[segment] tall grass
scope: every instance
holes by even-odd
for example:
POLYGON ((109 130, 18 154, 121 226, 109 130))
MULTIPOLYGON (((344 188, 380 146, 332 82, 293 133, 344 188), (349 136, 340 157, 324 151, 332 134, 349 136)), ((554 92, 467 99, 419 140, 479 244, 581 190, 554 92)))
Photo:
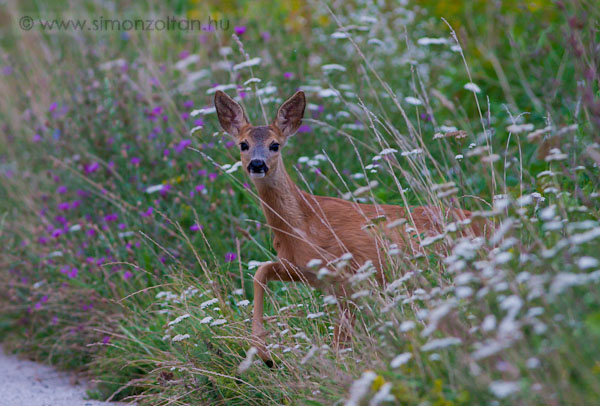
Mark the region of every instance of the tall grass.
MULTIPOLYGON (((322 3, 271 5, 263 4, 142 4, 123 9, 123 18, 150 15, 213 15, 231 19, 231 30, 189 34, 149 32, 112 33, 19 31, 14 24, 22 14, 51 12, 35 2, 29 10, 17 3, 0 6, 11 27, 4 29, 0 110, 2 121, 0 167, 1 304, 0 333, 7 347, 43 361, 87 372, 100 384, 94 397, 135 400, 140 404, 268 404, 593 405, 600 401, 600 295, 598 185, 598 13, 589 2, 559 4, 504 2, 498 8, 481 0, 461 8, 425 1, 375 5, 356 1, 328 6, 322 3), (386 286, 379 286, 368 269, 352 279, 354 296, 337 299, 300 284, 271 283, 266 302, 268 342, 277 367, 269 370, 251 351, 252 276, 259 263, 275 258, 268 228, 250 180, 237 165, 238 149, 220 129, 211 105, 215 89, 223 89, 243 103, 253 124, 271 119, 278 105, 298 87, 306 91, 309 103, 304 125, 282 152, 292 176, 305 191, 364 202, 466 208, 495 223, 497 231, 489 238, 460 238, 459 230, 469 224, 448 223, 436 238, 417 237, 422 253, 389 250, 386 286), (358 313, 351 343, 339 352, 331 347, 337 300, 348 300, 358 313)), ((64 3, 74 17, 86 18, 113 13, 109 5, 64 3)), ((411 219, 397 227, 411 228, 411 219)))

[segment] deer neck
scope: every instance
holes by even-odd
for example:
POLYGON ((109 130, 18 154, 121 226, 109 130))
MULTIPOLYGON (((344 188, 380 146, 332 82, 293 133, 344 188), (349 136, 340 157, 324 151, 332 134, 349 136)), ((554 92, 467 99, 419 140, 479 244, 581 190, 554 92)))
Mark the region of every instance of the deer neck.
POLYGON ((293 229, 300 228, 304 217, 302 214, 303 201, 301 192, 297 186, 290 178, 280 157, 275 172, 265 178, 257 179, 253 179, 255 185, 257 189, 265 216, 269 225, 274 231, 291 232, 293 229))

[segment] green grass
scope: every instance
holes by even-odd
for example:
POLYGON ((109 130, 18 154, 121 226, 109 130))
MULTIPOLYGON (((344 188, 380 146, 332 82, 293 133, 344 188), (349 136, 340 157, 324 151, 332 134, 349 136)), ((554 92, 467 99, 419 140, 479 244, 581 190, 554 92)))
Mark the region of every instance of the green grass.
POLYGON ((600 308, 598 236, 599 127, 598 12, 591 2, 501 2, 474 1, 459 5, 421 0, 406 4, 365 5, 351 1, 330 10, 324 3, 210 2, 137 3, 116 12, 95 3, 56 3, 51 9, 38 2, 0 4, 2 27, 0 130, 0 267, 0 336, 7 348, 62 367, 84 371, 99 381, 95 398, 136 399, 139 404, 249 405, 280 404, 527 405, 547 404, 592 405, 600 402, 600 308), (388 290, 369 278, 353 286, 370 294, 348 300, 359 310, 350 350, 336 353, 331 347, 332 327, 338 316, 321 292, 301 285, 272 283, 266 301, 268 338, 277 367, 271 370, 256 360, 240 370, 250 345, 253 262, 275 259, 271 236, 249 178, 240 170, 229 173, 219 166, 238 162, 240 152, 220 129, 215 114, 187 116, 192 110, 212 106, 212 86, 234 84, 254 125, 272 119, 278 105, 300 87, 309 101, 304 131, 294 136, 283 152, 288 171, 301 187, 316 194, 341 197, 376 180, 378 184, 357 198, 369 202, 462 207, 491 218, 506 234, 491 241, 463 241, 452 231, 418 256, 389 254, 388 280, 396 287, 388 290), (16 25, 21 15, 46 18, 68 14, 72 18, 173 16, 228 19, 229 30, 206 33, 166 32, 44 32, 38 27, 24 32, 16 25), (457 191, 442 198, 434 185, 454 181, 457 191), (234 71, 230 66, 260 56, 260 64, 234 71), (185 68, 175 68, 188 54, 200 57, 185 68), (466 137, 434 137, 452 130, 465 130, 466 137), (424 45, 422 38, 443 38, 446 43, 424 45), (523 132, 507 129, 514 124, 533 124, 523 132), (148 186, 167 185, 163 192, 146 193, 148 186), (401 366, 392 361, 400 354, 411 354, 401 366), (481 89, 477 94, 463 87, 471 81, 481 89), (236 41, 233 27, 247 27, 236 41), (382 157, 379 153, 388 147, 397 151, 382 157), (548 126, 539 137, 527 136, 548 126), (332 63, 344 69, 322 69, 332 63), (261 83, 243 84, 255 76, 261 83), (181 86, 195 76, 194 86, 181 86), (340 37, 344 26, 351 38, 340 37))

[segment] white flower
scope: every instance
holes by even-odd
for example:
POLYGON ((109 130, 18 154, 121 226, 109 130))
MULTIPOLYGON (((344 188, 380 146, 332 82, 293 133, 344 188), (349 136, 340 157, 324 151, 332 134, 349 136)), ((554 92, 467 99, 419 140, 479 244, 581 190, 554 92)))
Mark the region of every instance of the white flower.
POLYGON ((179 334, 172 338, 172 342, 179 342, 184 340, 190 338, 190 335, 188 334, 179 334))
POLYGON ((380 153, 380 155, 384 155, 391 154, 398 152, 396 149, 392 148, 385 148, 387 149, 383 149, 380 153))
POLYGON ((436 45, 445 44, 449 42, 450 41, 446 38, 431 38, 425 37, 417 40, 417 44, 426 46, 429 45, 436 45))
POLYGON ((242 300, 237 303, 238 308, 239 307, 244 307, 248 306, 250 302, 248 301, 250 300, 242 300))
POLYGON ((248 67, 250 67, 255 66, 260 64, 262 59, 258 57, 255 57, 244 62, 234 65, 232 69, 235 71, 248 67))
POLYGON ((209 300, 208 300, 200 304, 200 308, 203 309, 207 307, 217 303, 218 301, 218 299, 214 298, 209 300))
POLYGON ((196 126, 191 129, 190 131, 190 135, 192 135, 196 132, 202 129, 204 127, 200 125, 201 126, 196 126))
POLYGON ((399 327, 401 332, 406 332, 413 329, 416 325, 414 321, 408 320, 403 322, 402 322, 399 327))
POLYGON ((349 38, 349 34, 348 33, 338 32, 333 32, 335 33, 331 34, 331 38, 336 39, 342 39, 349 38))
POLYGON ((345 70, 347 69, 343 66, 338 64, 328 64, 324 65, 320 68, 325 72, 333 71, 335 70, 343 72, 347 71, 345 70))
MULTIPOLYGON (((237 161, 237 162, 230 166, 224 171, 227 173, 232 173, 236 171, 237 171, 238 168, 242 166, 242 162, 241 161, 237 161)), ((227 166, 227 165, 223 165, 222 169, 225 169, 225 166, 227 166)))
POLYGON ((238 372, 241 373, 246 371, 252 364, 254 356, 258 351, 256 347, 251 347, 248 351, 246 355, 246 358, 239 364, 238 368, 238 372))
POLYGON ((325 315, 325 313, 323 312, 319 312, 317 313, 309 313, 307 316, 308 319, 313 319, 321 317, 325 315))
POLYGON ((498 398, 505 398, 514 393, 520 391, 520 386, 518 382, 500 381, 494 381, 489 385, 489 389, 492 394, 498 398))
POLYGON ((190 314, 185 314, 178 317, 174 320, 168 323, 168 326, 172 326, 177 324, 181 322, 183 320, 190 317, 190 314))
POLYGON ((190 112, 191 117, 192 116, 196 116, 200 114, 205 115, 216 113, 216 108, 214 107, 206 107, 208 108, 197 109, 190 112))
POLYGON ((421 347, 421 351, 425 351, 426 352, 448 347, 453 345, 457 345, 461 343, 461 339, 454 337, 446 337, 448 338, 437 339, 431 340, 421 347))
POLYGON ((496 318, 495 316, 490 314, 485 317, 482 323, 481 328, 482 330, 487 332, 493 330, 496 326, 496 318))
POLYGON ((426 337, 435 331, 440 320, 450 312, 455 305, 452 303, 443 303, 443 304, 431 311, 428 318, 429 322, 428 326, 422 331, 421 336, 426 337))
POLYGON ((465 83, 464 88, 467 90, 471 91, 475 93, 480 93, 481 91, 480 87, 474 83, 472 82, 470 82, 466 84, 465 83))
POLYGON ((541 364, 540 360, 536 358, 532 357, 527 360, 526 363, 527 368, 532 369, 534 369, 540 366, 541 364))
POLYGON ((204 317, 202 320, 200 320, 201 325, 202 324, 206 324, 210 323, 213 319, 213 317, 209 316, 204 317))
POLYGON ((306 266, 309 268, 312 268, 321 265, 323 261, 320 259, 311 259, 307 264, 306 266))
POLYGON ((333 89, 324 89, 318 92, 318 94, 319 96, 324 98, 331 97, 335 97, 339 95, 339 93, 337 90, 333 89))
POLYGON ((525 123, 523 124, 514 124, 507 127, 506 129, 508 132, 516 134, 528 131, 532 131, 534 128, 533 124, 525 123))
POLYGON ((412 353, 406 352, 396 356, 390 363, 390 367, 393 368, 397 368, 406 363, 412 358, 412 353))
POLYGON ((222 325, 228 322, 227 321, 226 319, 216 319, 218 320, 214 320, 211 324, 210 322, 210 326, 217 326, 222 325))
POLYGON ((369 393, 372 383, 378 375, 371 371, 367 371, 362 374, 360 378, 354 381, 351 386, 350 391, 349 399, 346 401, 345 406, 359 406, 363 398, 369 393))
POLYGON ((328 295, 324 297, 323 296, 323 300, 324 304, 332 305, 338 303, 337 299, 333 296, 332 295, 328 295))
POLYGON ((405 97, 405 99, 404 99, 408 104, 415 105, 422 105, 422 101, 417 98, 413 97, 408 96, 410 97, 405 97))
POLYGON ((126 60, 120 58, 115 60, 105 62, 99 65, 99 69, 102 70, 109 70, 115 67, 117 67, 121 68, 125 66, 126 66, 126 60))
POLYGON ((388 382, 383 384, 379 390, 372 398, 369 403, 369 406, 379 406, 383 402, 391 402, 395 401, 395 396, 390 393, 391 392, 392 384, 388 382))
POLYGON ((595 267, 598 265, 599 261, 596 259, 592 257, 586 256, 579 258, 577 262, 579 268, 582 269, 586 269, 590 268, 595 267))

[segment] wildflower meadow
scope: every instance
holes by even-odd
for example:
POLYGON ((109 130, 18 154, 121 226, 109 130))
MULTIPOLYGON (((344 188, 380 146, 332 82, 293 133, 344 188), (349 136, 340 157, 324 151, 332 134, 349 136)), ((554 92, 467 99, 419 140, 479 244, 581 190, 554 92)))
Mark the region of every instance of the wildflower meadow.
MULTIPOLYGON (((7 351, 84 374, 97 383, 89 397, 151 405, 412 405, 416 406, 503 405, 600 405, 600 9, 594 0, 346 1, 134 1, 0 1, 0 340, 7 351), (212 100, 219 89, 241 103, 253 125, 271 123, 280 105, 297 90, 305 91, 307 104, 302 125, 281 151, 289 175, 302 191, 356 202, 466 209, 474 218, 443 223, 439 234, 414 236, 415 251, 392 245, 385 251, 384 283, 366 266, 349 278, 353 295, 341 298, 300 283, 270 282, 265 298, 266 343, 274 362, 270 367, 259 358, 250 336, 253 305, 253 276, 260 264, 277 259, 272 235, 254 185, 240 161, 240 146, 220 127, 212 100), (357 315, 349 341, 339 348, 332 344, 340 300, 346 300, 357 315), (490 233, 478 237, 461 234, 473 219, 493 225, 490 233)), ((319 278, 327 278, 328 270, 317 261, 307 264, 319 278)), ((409 233, 415 229, 410 217, 391 224, 409 233)), ((334 264, 341 270, 349 257, 344 255, 334 264)))

